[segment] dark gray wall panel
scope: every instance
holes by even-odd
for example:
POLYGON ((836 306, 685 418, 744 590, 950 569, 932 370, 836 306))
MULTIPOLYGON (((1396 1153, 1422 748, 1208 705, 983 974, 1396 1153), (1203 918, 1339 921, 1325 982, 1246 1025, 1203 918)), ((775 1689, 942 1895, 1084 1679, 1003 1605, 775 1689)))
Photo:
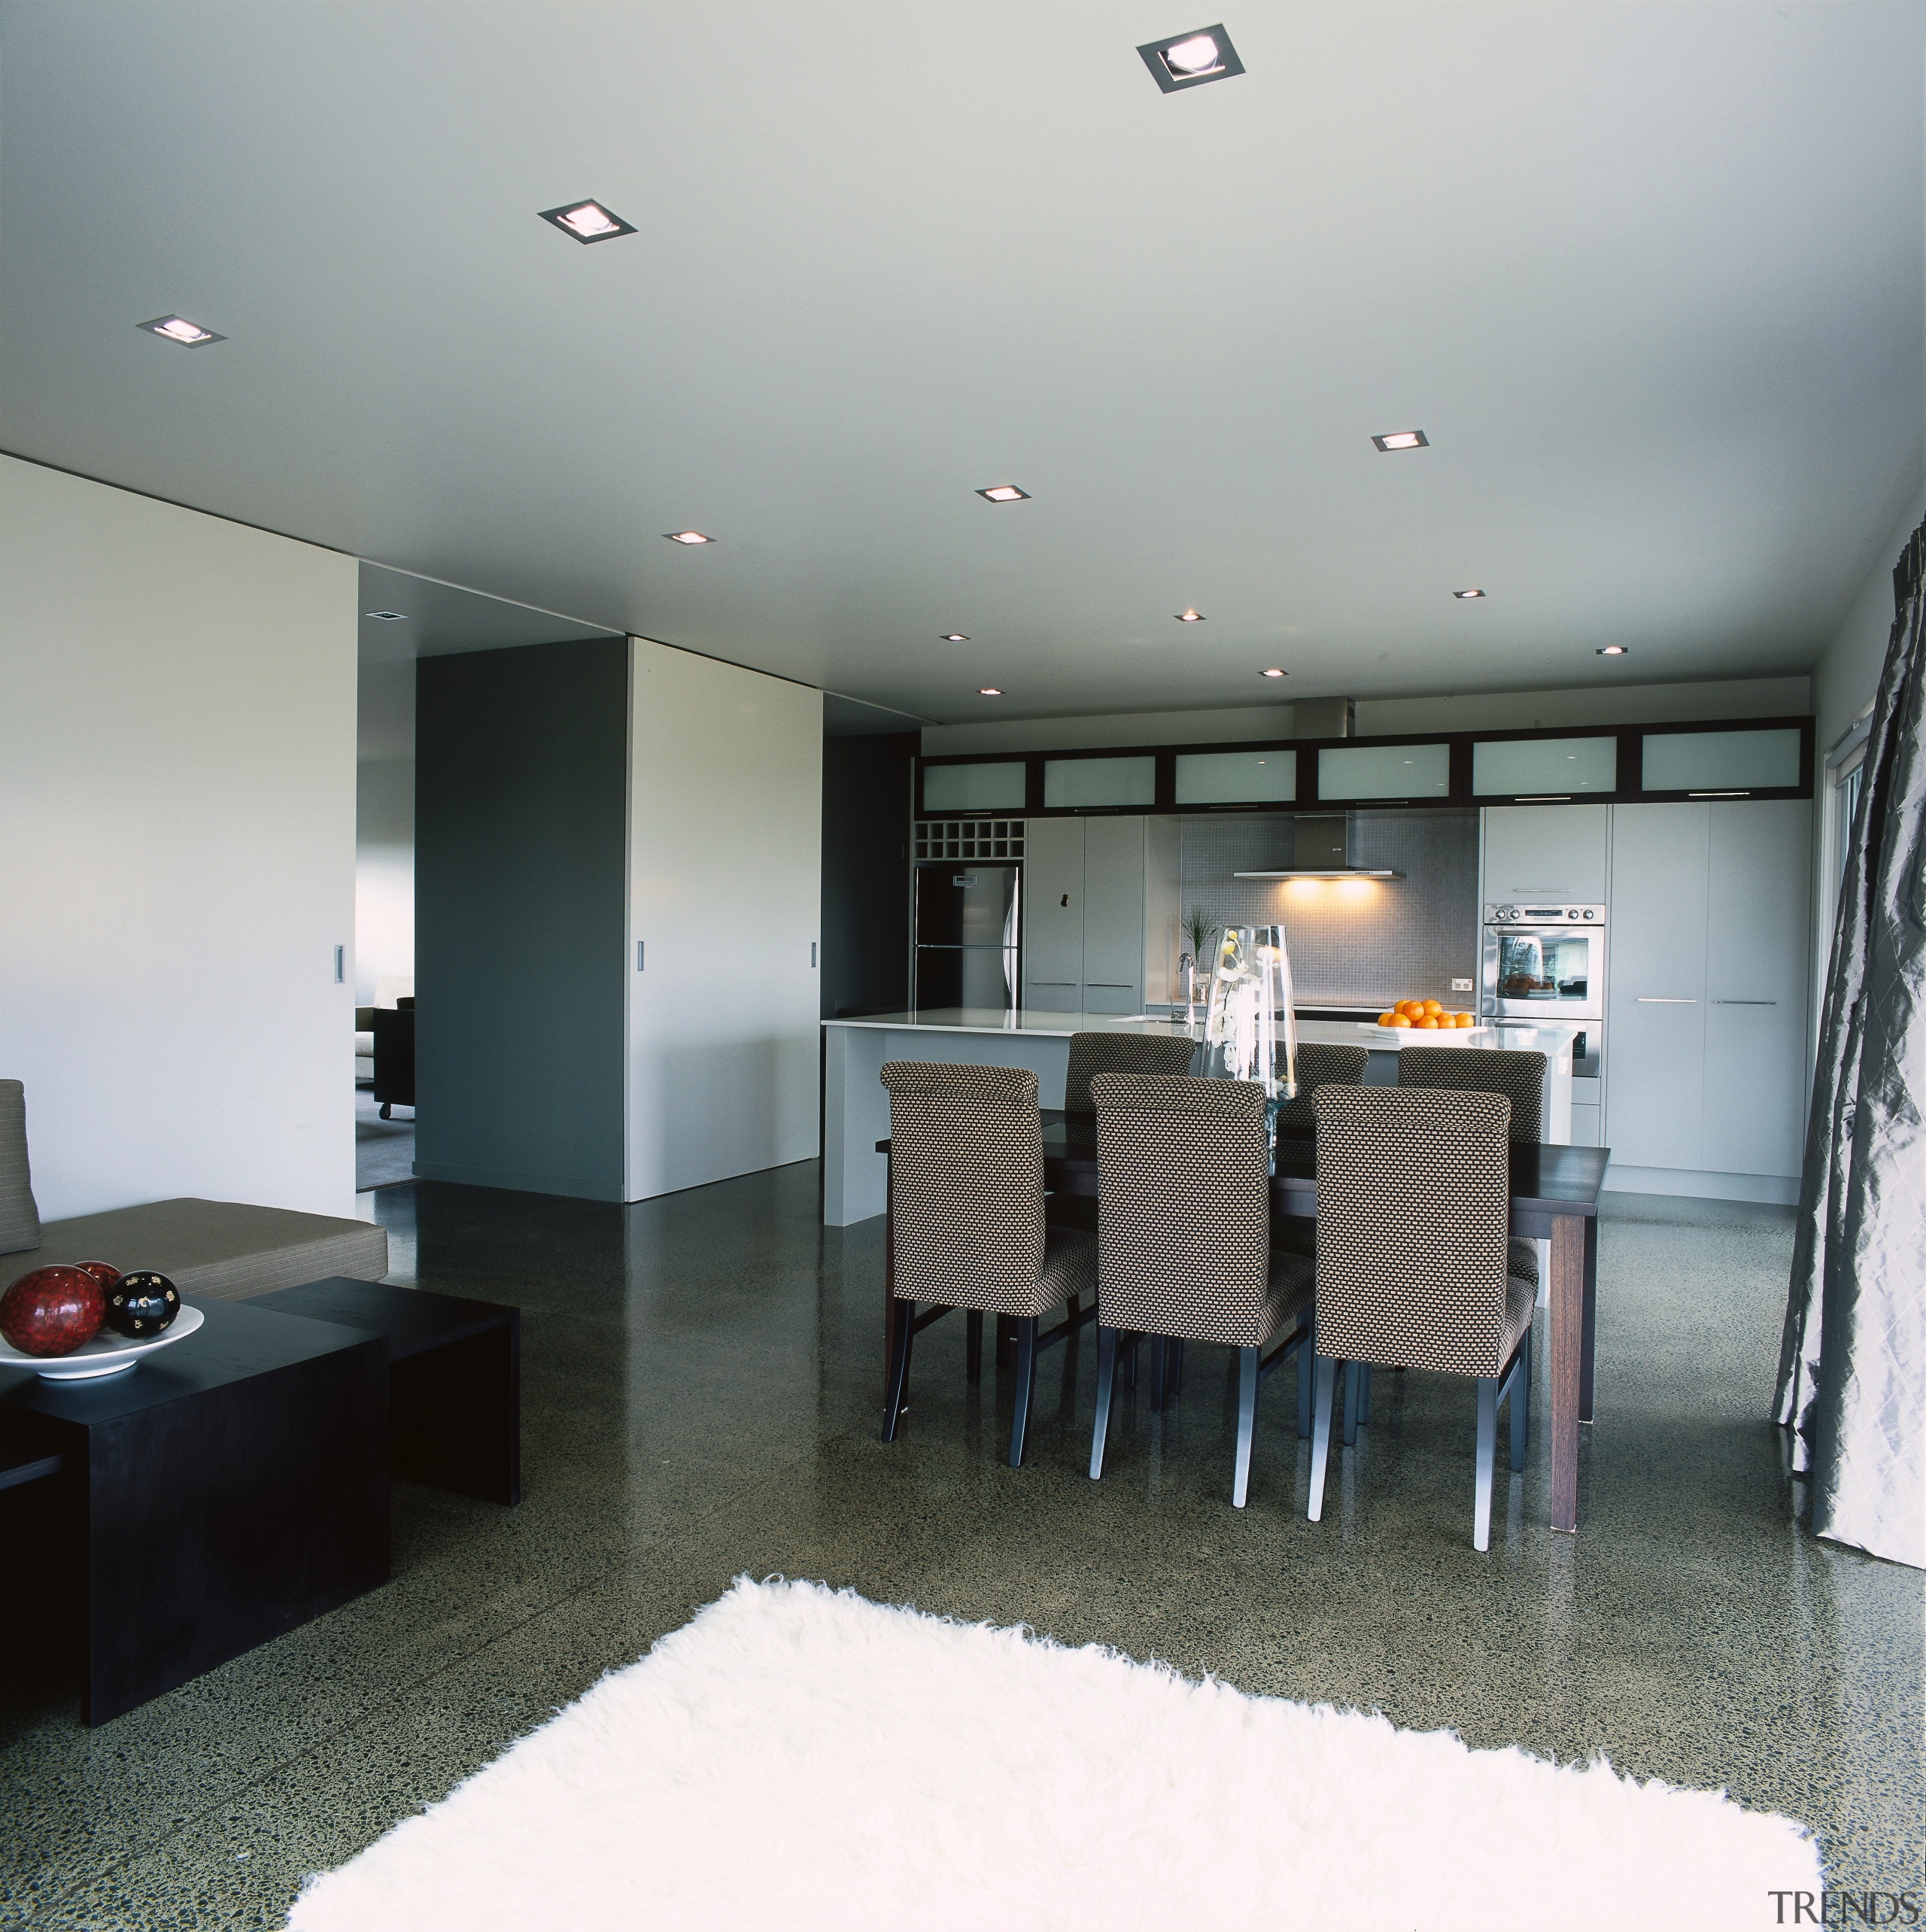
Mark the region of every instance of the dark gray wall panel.
POLYGON ((602 1199, 622 1198, 627 640, 564 643, 426 658, 418 664, 416 800, 417 1171, 426 1177, 602 1199))

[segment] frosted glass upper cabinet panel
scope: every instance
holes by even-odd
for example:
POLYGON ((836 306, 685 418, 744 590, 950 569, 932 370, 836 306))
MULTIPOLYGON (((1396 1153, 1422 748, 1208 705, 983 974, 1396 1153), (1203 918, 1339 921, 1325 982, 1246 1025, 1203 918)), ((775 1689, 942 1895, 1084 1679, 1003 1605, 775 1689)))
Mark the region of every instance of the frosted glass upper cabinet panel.
POLYGON ((1401 800, 1448 796, 1450 748, 1446 743, 1375 747, 1328 748, 1318 752, 1318 792, 1320 800, 1362 799, 1401 800))
POLYGON ((966 810, 1022 811, 1025 807, 1025 763, 1021 760, 1013 761, 925 766, 923 771, 923 810, 927 813, 966 810))
POLYGON ((1175 803, 1180 806, 1220 803, 1293 802, 1296 795, 1296 751, 1287 749, 1252 752, 1180 754, 1175 758, 1175 803))
POLYGON ((1800 775, 1800 731, 1796 728, 1714 732, 1648 734, 1642 740, 1642 787, 1648 791, 1712 791, 1797 787, 1800 775))
POLYGON ((1047 809, 1113 807, 1149 807, 1155 803, 1155 755, 1135 757, 1046 760, 1044 777, 1044 803, 1047 809))
POLYGON ((1607 737, 1478 742, 1473 746, 1473 794, 1481 797, 1521 796, 1579 797, 1588 793, 1609 793, 1616 789, 1617 738, 1607 737))

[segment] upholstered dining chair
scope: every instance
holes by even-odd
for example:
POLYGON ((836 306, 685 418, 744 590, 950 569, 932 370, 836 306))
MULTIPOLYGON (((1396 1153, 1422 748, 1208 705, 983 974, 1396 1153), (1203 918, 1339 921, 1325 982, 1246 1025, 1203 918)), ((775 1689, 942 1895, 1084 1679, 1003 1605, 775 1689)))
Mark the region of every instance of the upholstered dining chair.
MULTIPOLYGON (((1509 1401, 1511 1469, 1522 1472, 1527 1449, 1533 1286, 1508 1269, 1509 1102, 1502 1095, 1405 1087, 1325 1089, 1316 1097, 1319 1235, 1317 1254, 1314 1425, 1308 1517, 1320 1520, 1327 1466, 1337 1367, 1375 1363, 1459 1375, 1474 1380, 1478 1390, 1473 1548, 1488 1548, 1497 1408, 1509 1401)), ((1354 1375, 1347 1375, 1344 1440, 1355 1440, 1354 1375)))
MULTIPOLYGON (((1313 1264, 1271 1244, 1265 1092, 1255 1083, 1185 1077, 1101 1074, 1093 1079, 1099 1167, 1098 1389, 1089 1475, 1101 1478, 1119 1344, 1124 1336, 1217 1343, 1238 1352, 1240 1408, 1232 1501, 1242 1508, 1247 1499, 1258 1387, 1262 1376, 1294 1352, 1299 1356, 1300 1424, 1308 1423, 1313 1264)), ((1153 1384, 1162 1387, 1162 1362, 1153 1368, 1153 1384)))
MULTIPOLYGON (((1279 1106, 1276 1132, 1277 1142, 1315 1143, 1315 1116, 1313 1102, 1317 1090, 1326 1085, 1356 1086, 1362 1083, 1368 1053, 1366 1048, 1306 1043, 1299 1045, 1296 1053, 1296 1098, 1279 1106)), ((1316 1222, 1312 1217, 1278 1215, 1273 1218, 1272 1241, 1308 1258, 1315 1256, 1316 1222)))
MULTIPOLYGON (((1197 1047, 1189 1037, 1166 1034, 1084 1031, 1071 1035, 1063 1107, 1066 1113, 1091 1116, 1093 1111, 1089 1082, 1099 1073, 1113 1072, 1147 1075, 1180 1075, 1189 1072, 1197 1047)), ((1083 1228, 1094 1233, 1097 1226, 1097 1201, 1094 1195, 1054 1192, 1047 1198, 1046 1217, 1053 1225, 1083 1228)))
POLYGON ((1022 1465, 1037 1353, 1095 1316, 1096 1241, 1087 1231, 1047 1228, 1044 1220, 1040 1138, 1035 1073, 1018 1068, 889 1062, 881 1069, 881 1083, 890 1095, 890 1201, 895 1323, 882 1440, 892 1441, 904 1404, 914 1332, 955 1307, 968 1311, 967 1357, 971 1381, 979 1380, 983 1311, 1014 1319, 1017 1384, 1008 1460, 1013 1469, 1022 1465), (1040 1317, 1065 1304, 1065 1320, 1040 1335, 1040 1317), (934 1305, 919 1318, 917 1304, 934 1305))
MULTIPOLYGON (((1542 1098, 1547 1057, 1542 1052, 1457 1047, 1405 1047, 1399 1056, 1399 1085, 1409 1088, 1502 1094, 1511 1101, 1511 1139, 1536 1143, 1542 1138, 1542 1098)), ((1538 1243, 1514 1238, 1510 1242, 1509 1272, 1538 1287, 1541 1277, 1538 1243)))

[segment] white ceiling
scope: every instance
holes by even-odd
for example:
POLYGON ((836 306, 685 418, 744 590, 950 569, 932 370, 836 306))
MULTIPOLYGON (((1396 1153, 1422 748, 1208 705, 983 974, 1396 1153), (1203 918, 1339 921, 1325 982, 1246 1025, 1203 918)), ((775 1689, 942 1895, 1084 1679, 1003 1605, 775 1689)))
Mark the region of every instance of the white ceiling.
POLYGON ((980 718, 990 682, 1011 716, 1599 682, 1605 641, 1638 681, 1778 673, 1809 666, 1926 468, 1926 5, 1245 5, 1225 17, 1247 74, 1165 97, 1133 49, 1201 22, 1162 4, 265 5, 9 0, 0 35, 0 444, 11 451, 597 627, 632 630, 934 719, 980 718), (641 232, 584 248, 535 215, 592 193, 641 232), (184 351, 132 326, 174 309, 230 339, 184 351), (1381 457, 1369 434, 1413 426, 1431 449, 1381 457), (992 508, 972 491, 1007 479, 1034 500, 992 508), (660 533, 693 524, 721 540, 685 550, 660 533))

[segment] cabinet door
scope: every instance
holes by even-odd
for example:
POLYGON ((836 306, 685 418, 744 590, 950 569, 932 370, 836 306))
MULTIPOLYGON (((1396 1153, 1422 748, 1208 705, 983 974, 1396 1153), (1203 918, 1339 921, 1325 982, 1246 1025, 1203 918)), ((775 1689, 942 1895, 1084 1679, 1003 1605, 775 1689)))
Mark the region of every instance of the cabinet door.
POLYGON ((1712 1171, 1794 1176, 1800 1171, 1805 1122, 1808 934, 1811 898, 1811 803, 1804 800, 1709 804, 1709 952, 1703 1167, 1712 1171))
POLYGON ((1144 999, 1145 870, 1145 820, 1135 816, 1092 819, 1084 822, 1084 923, 1082 973, 1086 1010, 1103 1013, 1132 1013, 1142 1010, 1144 999))
POLYGON ((1691 803, 1619 806, 1613 817, 1605 1071, 1606 1092, 1603 1131, 1615 1159, 1630 1165, 1700 1168, 1702 1162, 1709 849, 1708 806, 1691 803))
POLYGON ((1489 807, 1484 812, 1484 898, 1491 903, 1602 904, 1606 901, 1611 807, 1600 804, 1489 807))
POLYGON ((1023 887, 1025 1005, 1046 1010, 1080 1010, 1084 942, 1084 820, 1075 819, 1032 819, 1027 822, 1023 887))

